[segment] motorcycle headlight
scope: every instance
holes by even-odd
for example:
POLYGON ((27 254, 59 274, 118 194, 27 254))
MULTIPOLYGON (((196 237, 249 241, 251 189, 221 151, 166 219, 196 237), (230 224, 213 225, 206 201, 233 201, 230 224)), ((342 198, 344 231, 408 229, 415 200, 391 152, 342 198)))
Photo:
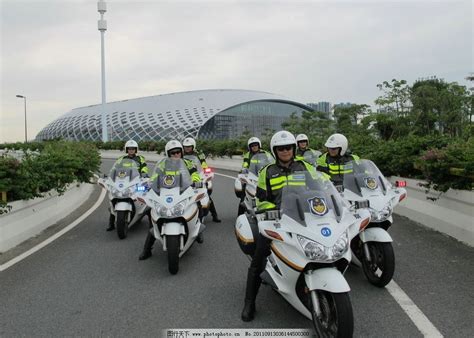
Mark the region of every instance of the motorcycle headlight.
POLYGON ((297 238, 305 254, 309 259, 314 260, 326 260, 327 256, 325 252, 325 247, 322 245, 305 237, 298 235, 297 234, 297 238))
POLYGON ((348 249, 349 245, 349 238, 347 230, 341 236, 332 247, 326 247, 319 243, 302 236, 297 235, 298 240, 305 253, 308 258, 312 260, 325 261, 334 261, 338 259, 344 255, 348 249))
POLYGON ((183 215, 185 208, 185 202, 181 202, 174 206, 171 210, 171 212, 173 216, 179 216, 183 215))
POLYGON ((337 259, 343 255, 348 249, 349 240, 347 231, 346 230, 336 242, 332 248, 332 257, 333 259, 337 259))
POLYGON ((372 222, 382 222, 389 218, 391 216, 392 212, 393 211, 391 206, 390 205, 386 205, 381 211, 377 211, 373 209, 370 209, 372 222))
POLYGON ((171 208, 168 208, 158 203, 155 204, 155 207, 158 214, 162 217, 175 217, 182 216, 185 210, 185 202, 181 202, 171 208))

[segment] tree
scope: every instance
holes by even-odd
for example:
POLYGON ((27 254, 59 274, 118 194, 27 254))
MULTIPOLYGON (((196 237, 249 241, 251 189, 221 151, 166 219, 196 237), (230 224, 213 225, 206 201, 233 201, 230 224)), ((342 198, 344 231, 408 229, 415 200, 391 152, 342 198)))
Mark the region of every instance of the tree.
POLYGON ((375 100, 375 103, 380 106, 383 111, 387 113, 392 114, 396 116, 402 116, 407 114, 410 110, 410 88, 408 85, 406 80, 400 80, 392 79, 391 82, 385 81, 381 84, 377 84, 377 86, 382 92, 383 90, 383 95, 379 97, 375 100))

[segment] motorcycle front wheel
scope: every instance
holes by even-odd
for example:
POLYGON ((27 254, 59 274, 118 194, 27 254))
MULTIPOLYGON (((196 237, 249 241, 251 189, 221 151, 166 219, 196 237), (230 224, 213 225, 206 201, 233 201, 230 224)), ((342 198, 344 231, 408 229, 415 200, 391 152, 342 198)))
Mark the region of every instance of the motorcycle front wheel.
POLYGON ((179 263, 180 241, 180 235, 169 235, 167 236, 166 237, 166 244, 168 255, 168 264, 169 272, 172 274, 177 274, 177 273, 179 269, 179 263))
POLYGON ((310 292, 315 294, 316 298, 312 295, 311 308, 311 313, 315 332, 317 337, 341 337, 352 337, 354 324, 353 319, 353 314, 351 302, 348 293, 333 293, 321 290, 314 290, 310 292), (314 304, 314 297, 317 300, 320 311, 319 316, 316 312, 314 304))
POLYGON ((371 260, 369 263, 364 255, 362 262, 364 274, 370 283, 378 287, 385 287, 393 278, 395 266, 395 260, 393 248, 391 242, 367 242, 366 244, 369 250, 371 260))
POLYGON ((128 230, 127 217, 128 212, 126 211, 117 211, 116 223, 117 231, 117 232, 119 239, 125 239, 127 236, 128 230))

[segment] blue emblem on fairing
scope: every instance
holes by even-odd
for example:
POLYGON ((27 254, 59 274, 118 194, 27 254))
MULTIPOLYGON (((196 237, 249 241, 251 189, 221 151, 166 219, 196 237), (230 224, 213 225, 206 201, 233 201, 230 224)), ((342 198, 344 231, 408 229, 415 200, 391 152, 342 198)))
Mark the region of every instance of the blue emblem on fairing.
POLYGON ((173 202, 173 198, 171 196, 166 198, 166 202, 169 203, 173 202))
POLYGON ((321 233, 324 237, 328 237, 331 236, 331 230, 329 228, 325 227, 321 229, 321 233))
POLYGON ((119 188, 123 188, 124 184, 120 183, 119 186, 119 188))

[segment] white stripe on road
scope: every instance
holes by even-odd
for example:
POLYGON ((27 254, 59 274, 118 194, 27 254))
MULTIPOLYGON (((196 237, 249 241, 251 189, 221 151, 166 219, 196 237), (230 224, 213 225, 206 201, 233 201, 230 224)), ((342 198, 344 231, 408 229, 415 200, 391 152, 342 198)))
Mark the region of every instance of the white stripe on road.
POLYGON ((425 337, 444 337, 424 314, 414 303, 409 297, 398 285, 393 279, 386 287, 387 290, 397 302, 419 330, 425 337))
MULTIPOLYGON (((443 336, 424 314, 398 285, 393 279, 386 287, 387 290, 408 316, 418 329, 425 337, 434 338, 443 337, 443 336)), ((223 174, 215 173, 217 175, 227 177, 235 180, 236 177, 231 176, 223 174)))
POLYGON ((26 258, 55 240, 75 227, 93 212, 100 206, 106 194, 106 190, 102 189, 101 195, 94 205, 82 215, 72 223, 67 226, 60 231, 34 247, 0 266, 0 272, 4 271, 10 267, 26 258))
POLYGON ((238 177, 234 176, 231 176, 223 174, 217 173, 214 174, 217 175, 229 178, 234 180, 238 177))

